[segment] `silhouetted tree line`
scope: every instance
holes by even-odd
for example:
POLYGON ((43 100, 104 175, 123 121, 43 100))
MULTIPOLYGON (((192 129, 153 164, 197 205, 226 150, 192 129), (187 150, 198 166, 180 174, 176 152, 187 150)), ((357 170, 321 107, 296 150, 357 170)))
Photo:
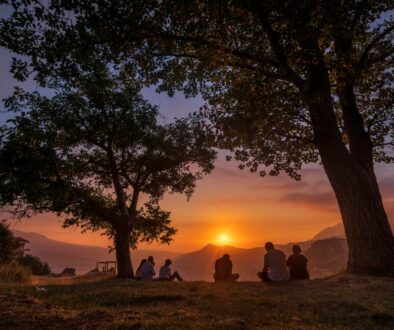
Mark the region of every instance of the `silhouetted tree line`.
POLYGON ((0 263, 4 265, 5 264, 9 264, 15 262, 30 269, 33 275, 47 275, 51 273, 51 270, 48 263, 44 262, 37 257, 26 253, 25 245, 28 241, 20 237, 16 237, 5 222, 0 222, 0 263))

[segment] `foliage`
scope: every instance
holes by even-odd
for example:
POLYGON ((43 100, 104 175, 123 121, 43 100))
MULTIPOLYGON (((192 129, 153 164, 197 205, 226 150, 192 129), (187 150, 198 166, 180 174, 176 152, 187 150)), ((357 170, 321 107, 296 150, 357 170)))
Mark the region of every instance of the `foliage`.
POLYGON ((52 98, 45 97, 36 92, 26 93, 17 89, 5 104, 16 116, 1 128, 0 169, 0 204, 10 206, 14 217, 24 217, 39 212, 52 212, 66 216, 64 227, 78 225, 84 230, 104 230, 107 235, 115 239, 120 233, 134 246, 139 242, 151 242, 155 240, 162 243, 169 243, 176 231, 171 225, 170 213, 160 209, 159 202, 165 193, 183 193, 189 198, 193 191, 197 180, 212 170, 215 153, 208 145, 208 135, 203 131, 201 122, 195 119, 178 119, 171 123, 161 125, 157 123, 158 109, 143 99, 139 93, 140 87, 137 80, 120 69, 112 68, 98 61, 94 70, 79 71, 78 87, 66 81, 52 98))
POLYGON ((3 265, 0 271, 0 279, 6 281, 25 282, 30 276, 32 272, 35 275, 46 275, 51 272, 48 264, 42 261, 37 257, 28 254, 24 254, 25 249, 25 245, 28 241, 20 237, 15 237, 13 233, 9 228, 9 225, 3 220, 0 224, 0 261, 3 265))
POLYGON ((5 221, 1 221, 0 224, 0 263, 8 263, 17 259, 23 255, 24 251, 24 246, 27 241, 22 238, 14 236, 13 232, 9 229, 9 225, 5 221))
POLYGON ((39 257, 33 256, 29 254, 23 254, 25 255, 18 257, 17 262, 21 265, 30 269, 33 275, 40 275, 42 276, 47 275, 51 273, 51 270, 48 264, 48 263, 42 261, 39 257))
POLYGON ((217 146, 234 152, 235 158, 252 171, 274 175, 282 171, 297 179, 301 164, 320 161, 309 107, 311 95, 305 92, 313 86, 311 71, 321 55, 330 80, 330 93, 336 112, 336 126, 348 148, 352 149, 352 123, 345 123, 344 104, 344 89, 349 88, 353 91, 358 110, 362 117, 365 129, 374 148, 375 161, 392 162, 393 126, 392 115, 393 99, 392 95, 393 71, 389 69, 392 63, 393 46, 392 1, 351 2, 342 0, 309 2, 253 1, 208 1, 200 0, 184 2, 167 0, 162 2, 152 1, 134 2, 120 1, 110 5, 105 1, 83 1, 73 2, 51 1, 51 7, 45 7, 37 0, 27 7, 18 2, 12 18, 2 23, 2 43, 20 54, 32 56, 31 63, 15 60, 13 70, 19 76, 34 72, 36 78, 42 85, 52 85, 58 81, 55 77, 73 77, 79 64, 89 62, 91 54, 98 54, 136 68, 145 84, 159 83, 159 90, 173 94, 178 88, 190 96, 201 92, 207 102, 203 114, 210 119, 217 136, 217 146))
POLYGON ((32 273, 29 267, 24 266, 18 263, 19 262, 11 261, 13 262, 5 263, 0 265, 0 282, 5 283, 15 283, 26 284, 30 283, 32 273))
POLYGON ((76 272, 74 268, 67 268, 63 269, 63 270, 60 275, 63 276, 69 277, 73 277, 76 276, 76 272))

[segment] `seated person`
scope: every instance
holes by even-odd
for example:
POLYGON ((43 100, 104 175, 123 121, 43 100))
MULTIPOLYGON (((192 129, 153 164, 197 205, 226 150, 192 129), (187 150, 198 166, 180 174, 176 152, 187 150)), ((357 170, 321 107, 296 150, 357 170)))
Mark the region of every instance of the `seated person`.
POLYGON ((215 263, 215 269, 214 278, 215 282, 222 281, 228 281, 232 282, 236 281, 239 277, 239 274, 233 274, 232 271, 232 263, 228 254, 224 254, 223 257, 218 259, 215 263))
POLYGON ((293 251, 293 255, 289 256, 287 260, 287 265, 290 271, 290 279, 309 279, 309 274, 307 270, 307 258, 303 255, 301 253, 301 249, 299 245, 293 245, 292 249, 293 251))
POLYGON ((138 267, 135 274, 135 279, 140 280, 141 280, 141 269, 143 265, 147 262, 147 259, 142 259, 139 266, 138 267))
POLYGON ((285 254, 281 251, 274 248, 273 242, 268 242, 264 245, 267 252, 264 256, 264 266, 263 271, 257 274, 260 279, 265 282, 283 282, 289 280, 289 274, 287 269, 286 258, 285 254))
POLYGON ((149 256, 147 261, 141 266, 141 280, 149 280, 147 281, 153 280, 153 276, 157 273, 155 273, 154 264, 155 266, 154 260, 152 256, 149 256))
POLYGON ((181 282, 184 279, 179 275, 180 274, 176 271, 172 273, 171 274, 171 270, 169 266, 173 263, 172 262, 170 259, 166 259, 168 260, 165 260, 165 264, 160 268, 159 276, 159 280, 164 281, 172 281, 175 279, 176 279, 181 282))

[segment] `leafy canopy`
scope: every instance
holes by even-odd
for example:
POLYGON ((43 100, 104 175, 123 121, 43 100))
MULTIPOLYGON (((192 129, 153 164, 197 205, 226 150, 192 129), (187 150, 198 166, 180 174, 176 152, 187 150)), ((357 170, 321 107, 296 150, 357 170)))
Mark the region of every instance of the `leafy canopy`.
POLYGON ((298 171, 304 163, 320 161, 313 136, 313 127, 307 106, 308 98, 301 94, 314 84, 310 77, 310 69, 321 55, 330 80, 331 98, 336 110, 337 128, 341 133, 345 144, 349 147, 349 128, 345 125, 339 87, 348 84, 355 93, 358 111, 363 119, 363 128, 369 136, 374 149, 374 161, 392 162, 393 128, 393 69, 393 44, 392 1, 350 1, 344 0, 322 1, 209 1, 205 0, 185 1, 169 0, 168 1, 119 1, 115 3, 106 1, 53 1, 46 7, 38 1, 10 1, 15 9, 12 18, 2 22, 0 42, 19 54, 31 56, 31 64, 16 59, 13 66, 14 74, 22 78, 32 72, 41 84, 50 85, 56 82, 55 77, 72 77, 78 69, 75 63, 84 67, 93 53, 134 67, 145 84, 159 84, 159 90, 171 94, 180 89, 190 96, 200 92, 207 101, 202 113, 210 119, 217 136, 217 146, 234 151, 235 157, 252 170, 277 175, 281 170, 298 179, 298 171))
POLYGON ((159 202, 165 193, 182 193, 190 197, 198 179, 212 170, 215 153, 208 145, 208 136, 202 129, 202 123, 196 119, 179 119, 167 124, 157 124, 158 109, 143 99, 139 93, 140 87, 134 78, 106 65, 90 71, 79 71, 78 86, 65 83, 51 98, 35 93, 28 93, 18 90, 5 102, 9 109, 17 113, 1 130, 0 151, 0 204, 13 206, 15 216, 21 217, 38 212, 55 212, 66 217, 64 226, 77 225, 86 230, 104 229, 110 237, 118 231, 130 232, 130 243, 135 244, 142 241, 158 240, 163 243, 169 243, 176 230, 171 226, 170 213, 159 208, 159 202), (139 200, 145 201, 141 207, 139 200))

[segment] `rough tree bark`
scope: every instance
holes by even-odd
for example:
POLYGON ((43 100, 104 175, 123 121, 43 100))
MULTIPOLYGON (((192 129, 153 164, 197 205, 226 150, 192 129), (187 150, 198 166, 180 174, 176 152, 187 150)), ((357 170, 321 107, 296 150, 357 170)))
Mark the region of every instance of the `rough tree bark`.
POLYGON ((134 274, 131 261, 130 252, 130 247, 129 243, 130 231, 124 228, 116 228, 115 235, 115 242, 116 256, 118 271, 118 277, 123 278, 133 278, 134 274))
MULTIPOLYGON (((337 198, 345 229, 346 236, 349 248, 348 271, 357 274, 394 275, 394 238, 385 211, 373 167, 372 158, 372 149, 364 132, 354 125, 360 125, 360 118, 353 112, 347 114, 346 126, 353 139, 349 151, 342 140, 338 127, 331 99, 330 84, 325 66, 322 62, 312 69, 310 73, 310 81, 305 93, 305 100, 310 110, 316 145, 319 151, 323 166, 337 198)), ((356 102, 349 101, 349 105, 354 106, 356 102)), ((343 111, 352 111, 343 103, 346 107, 343 111)))

